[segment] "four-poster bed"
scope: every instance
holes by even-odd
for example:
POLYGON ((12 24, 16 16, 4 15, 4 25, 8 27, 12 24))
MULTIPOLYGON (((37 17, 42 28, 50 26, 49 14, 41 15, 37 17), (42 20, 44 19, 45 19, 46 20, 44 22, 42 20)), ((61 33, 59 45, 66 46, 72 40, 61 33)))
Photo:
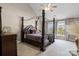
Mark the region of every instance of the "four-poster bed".
MULTIPOLYGON (((41 34, 37 33, 31 34, 26 34, 26 39, 25 37, 24 24, 24 17, 22 17, 22 18, 21 22, 22 20, 21 25, 22 23, 21 28, 21 42, 26 42, 41 48, 41 49, 39 50, 44 51, 46 46, 47 46, 54 42, 54 34, 55 36, 54 31, 54 27, 56 26, 53 25, 53 34, 51 42, 50 42, 48 38, 48 34, 45 34, 45 10, 42 10, 42 30, 41 34)), ((37 31, 37 25, 38 21, 39 20, 35 21, 35 27, 37 31)), ((55 22, 55 17, 53 21, 54 22, 55 22)), ((52 23, 54 24, 56 23, 52 23)), ((39 19, 39 18, 38 17, 38 19, 39 19)), ((29 26, 28 25, 28 27, 29 27, 29 26)), ((31 27, 32 27, 32 26, 31 25, 31 27)))

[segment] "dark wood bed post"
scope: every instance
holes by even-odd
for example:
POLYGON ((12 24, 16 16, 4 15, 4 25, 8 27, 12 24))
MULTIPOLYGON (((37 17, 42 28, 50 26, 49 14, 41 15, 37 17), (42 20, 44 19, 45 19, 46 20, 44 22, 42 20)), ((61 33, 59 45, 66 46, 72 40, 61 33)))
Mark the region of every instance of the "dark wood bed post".
POLYGON ((1 11, 2 7, 0 7, 0 57, 2 54, 2 41, 1 37, 2 31, 2 26, 1 15, 1 11))
POLYGON ((1 35, 1 34, 2 30, 1 32, 2 26, 1 15, 1 6, 0 9, 0 37, 1 35))
POLYGON ((53 43, 55 40, 55 18, 53 18, 53 43))
POLYGON ((41 45, 41 51, 45 51, 44 42, 45 30, 45 10, 42 10, 42 34, 41 45))
POLYGON ((24 17, 22 17, 21 22, 21 42, 23 42, 24 38, 24 32, 23 31, 24 25, 23 20, 24 22, 24 17))

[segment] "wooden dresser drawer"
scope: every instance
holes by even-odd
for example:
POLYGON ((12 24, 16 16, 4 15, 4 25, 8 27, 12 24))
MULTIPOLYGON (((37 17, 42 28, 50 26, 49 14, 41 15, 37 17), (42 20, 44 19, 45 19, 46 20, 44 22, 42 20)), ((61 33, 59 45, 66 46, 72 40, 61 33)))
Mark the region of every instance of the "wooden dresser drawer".
POLYGON ((16 56, 17 55, 17 51, 16 38, 16 34, 11 34, 13 35, 3 35, 2 38, 2 55, 5 56, 16 56))

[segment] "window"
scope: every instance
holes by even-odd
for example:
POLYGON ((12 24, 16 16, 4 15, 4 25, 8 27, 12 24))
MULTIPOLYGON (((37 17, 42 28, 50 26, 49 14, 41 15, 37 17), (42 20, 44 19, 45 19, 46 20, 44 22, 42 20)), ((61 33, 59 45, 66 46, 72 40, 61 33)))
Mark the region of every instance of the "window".
POLYGON ((58 21, 57 24, 57 36, 64 36, 65 25, 65 21, 58 21))

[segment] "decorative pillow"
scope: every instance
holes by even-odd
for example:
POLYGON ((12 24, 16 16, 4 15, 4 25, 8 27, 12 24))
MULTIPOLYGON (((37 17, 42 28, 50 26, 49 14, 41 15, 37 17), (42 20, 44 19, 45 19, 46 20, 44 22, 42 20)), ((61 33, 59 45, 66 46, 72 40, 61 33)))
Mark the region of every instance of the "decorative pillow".
POLYGON ((23 31, 25 31, 23 32, 29 34, 36 33, 36 28, 34 26, 30 25, 29 25, 25 27, 23 31))
POLYGON ((36 33, 36 29, 34 28, 33 28, 29 30, 31 34, 36 33))

